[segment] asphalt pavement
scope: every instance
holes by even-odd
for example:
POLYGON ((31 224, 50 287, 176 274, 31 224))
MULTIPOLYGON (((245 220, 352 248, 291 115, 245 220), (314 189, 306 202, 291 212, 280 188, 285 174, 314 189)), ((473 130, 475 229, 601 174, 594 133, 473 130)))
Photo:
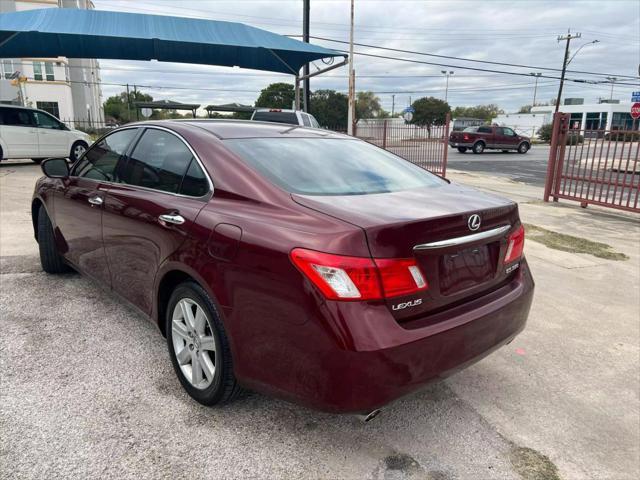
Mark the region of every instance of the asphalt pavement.
POLYGON ((172 370, 165 341, 154 325, 116 300, 109 293, 79 274, 46 275, 40 267, 30 220, 30 196, 40 168, 28 163, 0 163, 0 479, 132 478, 392 479, 466 480, 521 479, 530 480, 635 479, 640 476, 640 380, 638 376, 640 281, 640 225, 636 217, 566 204, 540 204, 539 189, 476 174, 460 174, 455 178, 520 200, 520 213, 527 223, 604 242, 630 257, 626 262, 555 250, 528 239, 524 248, 538 286, 526 330, 510 344, 463 371, 388 406, 373 422, 364 425, 351 416, 323 414, 256 393, 219 409, 200 406, 186 395, 172 370))
POLYGON ((549 145, 535 145, 525 154, 520 154, 516 152, 506 152, 490 150, 486 151, 481 154, 475 154, 470 151, 462 153, 455 149, 449 147, 448 156, 448 168, 462 171, 486 173, 495 176, 505 177, 511 180, 524 183, 530 185, 544 187, 549 151, 549 145))

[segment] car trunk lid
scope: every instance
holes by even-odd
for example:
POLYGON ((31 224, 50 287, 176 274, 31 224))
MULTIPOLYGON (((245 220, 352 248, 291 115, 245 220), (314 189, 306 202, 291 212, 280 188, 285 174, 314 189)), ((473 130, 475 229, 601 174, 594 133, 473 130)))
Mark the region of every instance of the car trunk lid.
POLYGON ((364 230, 371 254, 375 258, 413 258, 420 267, 429 285, 428 289, 411 295, 387 299, 387 303, 394 316, 400 321, 444 309, 499 286, 507 279, 508 273, 502 266, 508 236, 519 224, 517 205, 511 201, 456 184, 443 184, 439 186, 379 194, 344 196, 313 196, 291 195, 297 203, 359 226, 364 230), (479 216, 480 224, 475 231, 470 228, 471 217, 475 215, 479 216))

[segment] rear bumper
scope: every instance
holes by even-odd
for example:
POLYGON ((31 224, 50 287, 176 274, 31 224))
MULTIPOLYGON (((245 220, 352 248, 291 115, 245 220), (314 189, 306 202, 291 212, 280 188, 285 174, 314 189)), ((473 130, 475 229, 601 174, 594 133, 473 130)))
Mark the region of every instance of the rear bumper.
POLYGON ((465 143, 461 142, 449 141, 449 146, 453 148, 464 147, 470 148, 474 145, 471 143, 465 143))
MULTIPOLYGON (((332 328, 334 336, 338 328, 342 338, 350 338, 349 345, 338 345, 334 338, 329 342, 319 336, 315 336, 317 348, 307 348, 308 352, 289 359, 288 378, 267 386, 250 385, 258 389, 319 410, 339 413, 371 411, 418 389, 433 380, 445 377, 479 360, 498 348, 510 342, 525 326, 533 295, 534 283, 524 258, 517 273, 509 284, 485 296, 442 313, 434 324, 434 318, 418 319, 401 326, 391 318, 387 310, 385 319, 373 311, 365 311, 350 322, 344 310, 338 315, 324 313, 326 320, 342 322, 332 328), (348 322, 357 326, 350 329, 348 322)), ((356 303, 340 302, 341 306, 357 307, 356 303)))

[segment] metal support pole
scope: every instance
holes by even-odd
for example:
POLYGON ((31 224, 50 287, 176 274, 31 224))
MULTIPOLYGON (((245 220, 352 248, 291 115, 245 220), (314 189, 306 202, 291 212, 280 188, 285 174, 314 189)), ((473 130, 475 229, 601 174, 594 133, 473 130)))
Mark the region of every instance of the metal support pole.
MULTIPOLYGON (((303 110, 308 113, 310 106, 310 85, 309 68, 309 64, 305 64, 303 71, 303 110)), ((310 0, 304 0, 303 5, 303 42, 309 43, 309 35, 310 13, 310 0)))
POLYGON ((295 75, 295 104, 294 109, 296 110, 300 110, 300 79, 299 75, 295 75))
POLYGON ((355 75, 353 63, 354 47, 353 43, 354 41, 354 0, 351 0, 350 5, 350 29, 349 52, 349 80, 348 103, 348 119, 347 131, 349 135, 353 135, 354 128, 355 106, 355 75))

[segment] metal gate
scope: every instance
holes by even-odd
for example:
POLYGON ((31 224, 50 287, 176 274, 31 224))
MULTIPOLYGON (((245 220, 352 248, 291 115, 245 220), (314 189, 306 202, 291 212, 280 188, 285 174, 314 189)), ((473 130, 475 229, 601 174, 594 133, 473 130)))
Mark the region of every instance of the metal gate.
POLYGON ((446 176, 450 119, 448 114, 445 123, 441 125, 422 126, 400 123, 399 119, 388 119, 365 122, 359 122, 355 131, 355 136, 387 150, 437 175, 446 176))
POLYGON ((590 204, 603 206, 640 213, 640 166, 639 157, 640 135, 635 120, 631 129, 611 130, 571 130, 569 123, 570 115, 559 112, 554 115, 553 128, 544 195, 544 201, 563 199, 578 201, 584 207, 590 204))

